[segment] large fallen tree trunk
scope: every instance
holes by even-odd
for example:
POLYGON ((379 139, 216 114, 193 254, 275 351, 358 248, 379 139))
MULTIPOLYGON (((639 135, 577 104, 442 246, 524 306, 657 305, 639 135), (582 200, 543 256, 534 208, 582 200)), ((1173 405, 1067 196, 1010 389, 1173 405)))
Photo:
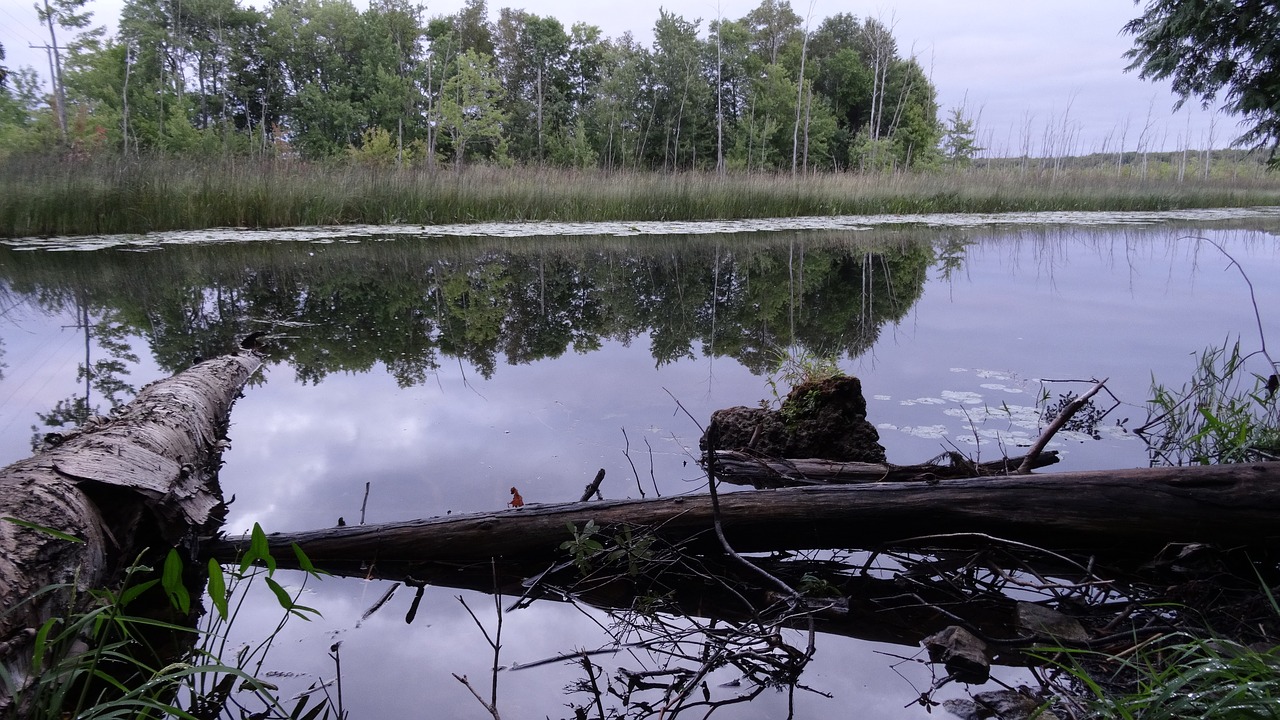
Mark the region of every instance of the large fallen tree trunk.
MULTIPOLYGON (((1272 548, 1280 543, 1280 463, 1272 464, 1075 473, 947 481, 892 483, 730 493, 719 496, 726 537, 738 550, 767 552, 815 548, 866 549, 891 548, 921 560, 886 576, 855 563, 828 575, 836 598, 810 599, 816 629, 861 639, 915 646, 922 638, 958 622, 989 642, 997 663, 1024 663, 1017 651, 1039 640, 1086 645, 1113 642, 1115 618, 1102 607, 1094 630, 1071 619, 1076 638, 1022 618, 1036 591, 1009 581, 1021 595, 1006 596, 965 589, 947 572, 982 566, 983 548, 1013 547, 1013 554, 995 555, 1002 577, 1024 562, 1031 576, 1060 590, 1106 584, 1126 604, 1142 598, 1143 566, 1166 544, 1201 542, 1272 548), (1073 547, 1098 551, 1098 568, 1109 561, 1132 569, 1100 580, 1084 568, 1096 567, 1091 559, 1074 566, 1062 555, 1017 545, 1019 540, 1057 549, 1073 547)), ((531 599, 571 599, 603 608, 632 608, 637 597, 664 597, 664 612, 741 621, 779 600, 778 590, 729 560, 714 537, 710 496, 526 506, 520 510, 267 536, 272 553, 283 567, 292 564, 291 543, 298 543, 315 565, 338 574, 468 589, 531 599), (567 523, 581 530, 592 521, 605 547, 593 564, 647 533, 673 546, 679 563, 659 549, 656 574, 592 568, 591 581, 582 581, 563 543, 572 539, 567 523), (697 572, 678 570, 686 559, 697 572)), ((755 561, 796 588, 814 563, 836 562, 772 555, 755 561)), ((233 561, 248 542, 247 537, 214 542, 208 550, 223 561, 233 561)), ((1051 603, 1037 612, 1057 617, 1051 603)), ((809 616, 797 612, 801 628, 809 616)))
MULTIPOLYGON (((201 363, 172 378, 149 385, 110 418, 95 418, 70 434, 46 436, 47 449, 0 470, 0 559, 0 644, 0 661, 20 683, 35 630, 52 614, 67 612, 71 597, 86 598, 85 590, 109 586, 143 548, 172 548, 186 537, 211 532, 225 512, 216 478, 232 403, 262 361, 250 350, 201 363), (61 584, 67 591, 42 594, 37 601, 22 602, 38 591, 61 584), (80 540, 69 541, 48 530, 80 540)), ((0 687, 0 711, 9 701, 0 687)))
MULTIPOLYGON (((741 552, 829 548, 877 548, 926 534, 982 533, 1046 547, 1105 550, 1112 555, 1148 555, 1171 542, 1199 542, 1226 545, 1271 545, 1280 538, 1280 463, 1084 472, 941 481, 810 487, 723 494, 720 499, 722 524, 729 542, 741 552)), ((696 552, 716 549, 710 496, 683 497, 527 506, 517 510, 302 532, 269 536, 273 554, 288 556, 290 543, 298 543, 318 566, 342 569, 392 566, 421 578, 497 557, 509 561, 545 562, 556 556, 560 543, 571 538, 566 525, 639 528, 696 552)), ((213 556, 231 560, 248 539, 231 539, 212 544, 213 556)))

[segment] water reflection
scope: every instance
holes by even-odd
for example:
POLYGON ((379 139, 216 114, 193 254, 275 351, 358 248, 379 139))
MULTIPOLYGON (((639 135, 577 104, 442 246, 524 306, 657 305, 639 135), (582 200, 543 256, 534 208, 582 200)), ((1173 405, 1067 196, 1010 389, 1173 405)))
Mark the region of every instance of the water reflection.
POLYGON ((168 248, 162 252, 33 253, 4 249, 0 255, 12 291, 34 295, 50 311, 81 303, 146 339, 162 369, 172 372, 234 346, 236 338, 264 329, 272 333, 271 357, 294 368, 300 381, 314 383, 335 372, 363 372, 382 362, 403 387, 423 384, 445 357, 462 359, 488 379, 500 364, 516 365, 596 350, 607 340, 625 343, 644 337, 658 366, 693 356, 699 347, 716 356, 733 358, 757 373, 769 369, 774 349, 795 343, 836 356, 856 357, 873 344, 883 323, 898 320, 919 297, 934 253, 931 243, 888 236, 826 241, 770 237, 769 242, 712 236, 695 241, 671 239, 630 246, 614 240, 536 241, 481 244, 401 238, 355 244, 304 245, 280 243, 168 248))
MULTIPOLYGON (((840 237, 798 234, 689 238, 458 241, 438 238, 366 238, 358 244, 261 243, 68 253, 0 250, 0 277, 6 289, 6 396, 33 399, 24 414, 4 418, 7 458, 25 451, 26 427, 60 399, 84 394, 80 364, 134 387, 232 347, 240 336, 265 328, 273 335, 271 368, 236 407, 223 483, 234 502, 229 531, 260 521, 270 530, 311 529, 358 517, 367 482, 369 522, 503 508, 515 484, 530 503, 572 500, 603 466, 606 497, 703 491, 705 481, 690 459, 699 431, 673 408, 667 389, 701 419, 717 408, 758 402, 770 394, 762 378, 777 347, 797 346, 842 357, 841 366, 862 376, 870 410, 891 460, 916 463, 954 445, 990 456, 1035 434, 1042 380, 1109 376, 1127 414, 1138 413, 1152 374, 1177 380, 1191 367, 1188 354, 1227 335, 1256 333, 1246 293, 1223 261, 1172 229, 1092 230, 1057 228, 1009 231, 970 226, 939 234, 891 231, 840 237), (112 358, 123 359, 119 368, 95 367, 112 358)), ((290 628, 278 660, 281 670, 331 678, 326 648, 343 638, 345 679, 348 701, 359 715, 475 715, 481 710, 450 673, 486 678, 491 660, 482 636, 448 589, 429 587, 416 623, 405 629, 406 594, 357 628, 357 618, 386 588, 378 580, 332 579, 309 591, 324 620, 290 628)), ((871 648, 910 652, 823 635, 803 681, 837 698, 803 694, 799 716, 922 717, 923 709, 902 710, 917 694, 871 648)), ((526 663, 603 643, 596 623, 610 623, 600 609, 538 603, 508 615, 504 638, 510 663, 526 663)), ((502 671, 500 705, 510 717, 567 715, 561 688, 584 678, 580 664, 502 671)), ((1144 464, 1142 446, 1109 429, 1099 441, 1063 437, 1064 470, 1144 464)), ((1273 238, 1258 233, 1199 229, 1227 244, 1257 279, 1280 272, 1273 238)), ((734 717, 785 716, 786 694, 765 693, 734 717)), ((1261 308, 1280 307, 1280 286, 1258 282, 1261 308)), ((898 669, 923 689, 933 678, 910 662, 898 669)), ((88 405, 104 412, 111 403, 105 391, 90 387, 88 405)), ((244 639, 276 619, 247 618, 244 639)), ((715 694, 735 678, 727 670, 708 683, 715 694)), ((786 640, 804 650, 807 638, 787 629, 786 640)), ((612 672, 629 658, 596 659, 612 672)), ((465 594, 473 608, 488 607, 477 595, 465 594)))

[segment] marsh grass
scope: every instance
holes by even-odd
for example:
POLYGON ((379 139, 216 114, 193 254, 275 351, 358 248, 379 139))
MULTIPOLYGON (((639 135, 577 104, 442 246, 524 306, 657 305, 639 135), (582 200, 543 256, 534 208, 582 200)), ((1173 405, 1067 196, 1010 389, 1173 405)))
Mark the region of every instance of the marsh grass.
MULTIPOLYGON (((1280 650, 1259 619, 1257 627, 1265 641, 1247 644, 1211 634, 1181 632, 1154 636, 1117 655, 1089 650, 1058 648, 1035 654, 1065 672, 1065 677, 1077 692, 1057 693, 1067 703, 1084 696, 1088 717, 1103 720, 1280 720, 1280 650)), ((1255 567, 1262 603, 1273 620, 1280 617, 1280 607, 1271 588, 1255 567)))
POLYGON ((1280 719, 1280 648, 1260 650, 1226 640, 1177 636, 1146 645, 1124 657, 1076 650, 1058 663, 1089 697, 1087 716, 1101 720, 1209 720, 1280 719))
POLYGON ((109 159, 86 161, 9 157, 0 168, 0 237, 109 234, 221 227, 278 227, 343 224, 433 224, 490 221, 612 221, 689 220, 841 215, 1090 210, 1157 210, 1280 204, 1280 180, 1252 171, 1180 182, 1168 177, 1130 178, 1088 168, 1044 172, 1006 167, 944 171, 930 174, 829 174, 812 176, 631 173, 519 168, 474 167, 462 170, 393 169, 352 164, 320 164, 286 160, 204 159, 109 159))
POLYGON ((1273 460, 1280 456, 1280 409, 1274 387, 1269 387, 1275 368, 1267 362, 1263 375, 1249 371, 1245 363, 1259 353, 1242 354, 1239 340, 1206 349, 1199 354, 1191 380, 1177 388, 1153 381, 1148 407, 1149 419, 1137 432, 1147 441, 1153 465, 1213 464, 1273 460))

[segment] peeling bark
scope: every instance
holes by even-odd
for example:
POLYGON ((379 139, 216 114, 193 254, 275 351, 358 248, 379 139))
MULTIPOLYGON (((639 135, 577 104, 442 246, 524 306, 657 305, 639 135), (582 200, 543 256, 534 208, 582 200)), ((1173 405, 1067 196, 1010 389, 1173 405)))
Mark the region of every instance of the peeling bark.
MULTIPOLYGON (((143 549, 171 548, 199 533, 213 531, 225 513, 217 478, 231 405, 262 361, 252 351, 245 351, 203 362, 176 376, 149 385, 110 418, 93 418, 83 427, 64 435, 49 434, 43 451, 0 470, 0 516, 74 536, 83 542, 72 542, 15 522, 0 520, 0 609, 0 661, 21 682, 30 639, 43 620, 76 609, 69 607, 72 597, 84 598, 87 590, 110 586, 143 549), (44 594, 39 601, 22 604, 23 600, 45 587, 66 584, 67 591, 44 594)), ((9 702, 0 688, 0 711, 9 702)))

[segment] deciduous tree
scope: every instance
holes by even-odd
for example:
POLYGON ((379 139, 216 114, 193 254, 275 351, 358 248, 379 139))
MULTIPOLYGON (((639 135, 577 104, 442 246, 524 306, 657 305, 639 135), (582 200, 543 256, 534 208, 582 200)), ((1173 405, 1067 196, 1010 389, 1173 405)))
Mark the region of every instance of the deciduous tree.
POLYGON ((495 151, 502 139, 505 116, 500 107, 502 92, 491 58, 469 49, 457 59, 457 72, 446 82, 441 100, 441 111, 444 127, 452 141, 455 167, 461 169, 470 144, 487 142, 495 151))

